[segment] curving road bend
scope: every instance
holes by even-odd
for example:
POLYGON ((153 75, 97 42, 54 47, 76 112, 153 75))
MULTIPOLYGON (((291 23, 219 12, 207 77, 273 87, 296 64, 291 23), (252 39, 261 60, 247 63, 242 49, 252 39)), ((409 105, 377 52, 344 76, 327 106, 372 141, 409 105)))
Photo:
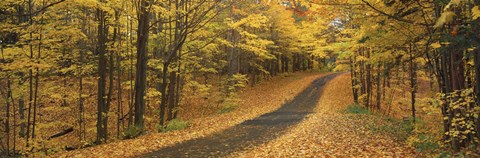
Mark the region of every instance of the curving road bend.
POLYGON ((341 73, 335 73, 317 79, 307 88, 298 95, 292 100, 284 104, 278 109, 274 111, 260 116, 254 119, 249 120, 220 132, 201 138, 187 141, 143 155, 142 157, 163 158, 203 157, 219 157, 226 156, 234 152, 241 151, 253 146, 257 146, 275 139, 285 133, 286 129, 302 121, 307 115, 312 113, 319 100, 320 100, 324 85, 341 73))

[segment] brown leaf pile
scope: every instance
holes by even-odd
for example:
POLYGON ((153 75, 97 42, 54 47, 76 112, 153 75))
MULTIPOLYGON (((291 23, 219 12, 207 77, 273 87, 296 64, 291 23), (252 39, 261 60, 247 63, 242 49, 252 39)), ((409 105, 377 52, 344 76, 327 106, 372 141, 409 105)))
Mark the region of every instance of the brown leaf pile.
POLYGON ((153 133, 145 135, 135 139, 120 141, 79 150, 60 153, 50 157, 133 157, 137 156, 185 141, 206 136, 223 130, 236 125, 246 120, 254 118, 260 115, 274 110, 278 108, 287 100, 291 100, 311 83, 316 79, 327 74, 297 73, 286 77, 277 77, 270 81, 265 82, 255 87, 248 88, 239 96, 243 100, 240 104, 238 109, 233 112, 196 119, 191 121, 192 126, 184 130, 161 133, 153 133))
POLYGON ((291 128, 282 136, 275 140, 242 152, 234 153, 229 157, 243 157, 247 158, 256 157, 351 157, 415 157, 415 152, 401 143, 396 141, 388 136, 372 133, 365 125, 369 122, 375 121, 378 117, 370 115, 362 115, 346 114, 340 111, 352 102, 349 75, 345 74, 337 77, 331 81, 326 85, 321 98, 316 109, 316 113, 309 115, 305 120, 291 128))

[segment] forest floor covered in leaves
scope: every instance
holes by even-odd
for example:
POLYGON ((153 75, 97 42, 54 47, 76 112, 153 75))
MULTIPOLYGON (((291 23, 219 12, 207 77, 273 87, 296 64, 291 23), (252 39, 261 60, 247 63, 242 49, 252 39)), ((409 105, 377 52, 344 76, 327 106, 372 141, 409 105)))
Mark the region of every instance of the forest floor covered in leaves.
POLYGON ((180 143, 142 156, 145 157, 157 157, 161 158, 168 157, 223 157, 235 152, 246 150, 253 146, 257 146, 268 142, 274 140, 280 136, 291 127, 303 121, 306 116, 312 113, 318 102, 322 94, 323 86, 327 84, 332 79, 339 75, 339 73, 333 73, 315 80, 306 88, 294 98, 290 100, 274 111, 264 114, 260 116, 243 122, 230 128, 206 137, 180 143))
POLYGON ((115 142, 88 148, 59 153, 49 157, 133 157, 137 156, 179 143, 197 138, 201 138, 226 129, 241 123, 246 120, 254 118, 266 113, 273 111, 278 108, 287 101, 292 99, 311 84, 314 80, 328 74, 312 73, 295 73, 293 74, 283 75, 275 77, 268 81, 263 82, 254 87, 248 87, 238 96, 242 100, 237 109, 231 112, 190 120, 190 127, 184 130, 174 131, 163 133, 151 133, 135 139, 119 141, 115 142))
POLYGON ((247 150, 231 154, 229 157, 312 157, 417 157, 415 150, 404 144, 405 140, 408 136, 405 132, 400 121, 392 118, 360 112, 356 113, 347 112, 347 109, 352 99, 349 74, 344 74, 332 80, 325 86, 321 97, 315 109, 315 112, 307 116, 305 120, 289 129, 285 134, 273 141, 251 148, 247 150))
MULTIPOLYGON (((366 114, 353 114, 344 111, 352 101, 349 74, 341 74, 323 86, 321 95, 308 112, 306 111, 300 114, 278 116, 278 117, 302 115, 301 117, 282 120, 291 123, 284 126, 276 126, 277 128, 262 128, 255 130, 257 138, 263 138, 258 141, 246 142, 240 147, 229 147, 229 143, 212 141, 214 146, 224 146, 220 150, 235 149, 221 154, 206 153, 202 156, 194 152, 190 156, 205 157, 214 155, 232 157, 357 157, 414 157, 415 153, 413 149, 407 147, 401 133, 395 133, 396 125, 393 120, 381 116, 366 114), (269 132, 274 129, 278 132, 269 132)), ((209 138, 244 124, 246 120, 258 120, 262 115, 281 110, 281 106, 290 102, 296 102, 295 97, 312 88, 312 83, 329 74, 317 74, 301 73, 282 78, 277 78, 253 88, 249 88, 240 96, 243 101, 238 109, 232 112, 191 120, 191 127, 184 130, 161 133, 148 134, 135 139, 122 141, 55 155, 52 157, 125 157, 152 156, 159 155, 151 152, 165 151, 179 154, 172 157, 188 157, 187 153, 179 153, 175 150, 188 148, 190 142, 194 142, 205 138, 209 138)), ((242 138, 249 134, 232 130, 235 135, 231 135, 232 138, 237 137, 242 138)), ((315 89, 309 92, 319 92, 315 89)), ((204 149, 209 146, 203 145, 204 149)), ((299 99, 308 99, 304 97, 299 99)), ((232 143, 236 145, 241 143, 232 143)))

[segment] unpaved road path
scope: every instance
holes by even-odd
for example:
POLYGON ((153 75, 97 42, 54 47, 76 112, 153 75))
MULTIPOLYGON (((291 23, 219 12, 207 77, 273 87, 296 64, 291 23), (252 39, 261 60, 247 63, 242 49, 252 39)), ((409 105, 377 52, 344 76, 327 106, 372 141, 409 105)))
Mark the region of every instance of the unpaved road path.
POLYGON ((292 100, 286 103, 280 108, 277 110, 260 116, 254 119, 246 121, 240 124, 215 134, 205 137, 184 142, 143 155, 143 157, 157 157, 161 158, 174 157, 219 157, 226 156, 234 152, 241 151, 249 147, 256 146, 271 141, 285 133, 286 129, 301 122, 307 115, 313 112, 316 105, 321 98, 323 85, 340 74, 338 73, 322 77, 316 80, 307 88, 292 100))

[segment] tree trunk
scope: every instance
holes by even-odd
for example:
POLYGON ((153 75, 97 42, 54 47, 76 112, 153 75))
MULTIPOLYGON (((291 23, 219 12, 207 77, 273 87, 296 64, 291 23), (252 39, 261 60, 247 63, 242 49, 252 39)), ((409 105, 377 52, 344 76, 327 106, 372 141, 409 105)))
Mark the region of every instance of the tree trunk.
MULTIPOLYGON (((82 94, 83 88, 83 79, 82 75, 80 75, 79 80, 79 90, 78 94, 79 100, 79 134, 79 138, 80 140, 84 140, 86 136, 85 134, 86 128, 85 130, 84 115, 84 107, 82 94)), ((83 54, 82 52, 81 54, 83 54)))
POLYGON ((48 140, 59 137, 63 136, 74 131, 74 128, 72 127, 68 127, 70 128, 64 129, 64 130, 53 135, 49 136, 47 140, 48 140))
POLYGON ((279 75, 277 74, 280 73, 280 55, 276 55, 276 58, 274 62, 275 66, 274 64, 274 76, 275 76, 279 75))
MULTIPOLYGON (((29 104, 27 118, 27 123, 26 142, 26 147, 28 148, 30 144, 29 140, 30 134, 31 116, 33 104, 33 69, 30 68, 29 71, 29 104)), ((33 5, 32 0, 29 0, 28 2, 29 8, 28 6, 29 14, 29 24, 30 26, 33 25, 32 10, 33 5)), ((30 42, 29 41, 30 57, 29 55, 30 60, 33 60, 33 44, 30 42)), ((33 38, 33 33, 31 32, 30 31, 29 36, 30 40, 34 39, 33 38)))
MULTIPOLYGON (((5 99, 6 103, 6 108, 5 119, 6 117, 5 125, 6 141, 7 151, 7 155, 9 155, 10 149, 10 103, 9 98, 11 98, 11 82, 9 78, 7 80, 7 94, 5 99)), ((14 134, 15 136, 15 133, 14 134)))
MULTIPOLYGON (((79 129, 78 133, 79 139, 80 141, 85 140, 86 135, 85 134, 86 128, 85 130, 84 115, 84 106, 82 93, 83 89, 83 74, 84 73, 79 73, 78 78, 79 83, 78 96, 78 108, 79 112, 78 119, 79 129)), ((80 45, 81 49, 79 52, 79 64, 78 68, 80 72, 82 72, 83 65, 84 61, 84 56, 83 58, 86 48, 86 41, 81 41, 80 45)), ((84 34, 88 34, 86 27, 87 23, 87 19, 85 18, 83 19, 82 20, 81 30, 84 34)), ((84 8, 85 16, 88 16, 88 14, 84 8)))
POLYGON ((180 103, 181 91, 183 84, 183 80, 181 75, 182 73, 182 68, 181 70, 182 64, 181 59, 182 55, 180 50, 179 53, 179 58, 178 67, 176 79, 176 85, 175 96, 175 100, 174 107, 177 109, 174 109, 173 115, 173 119, 176 119, 178 114, 178 110, 180 103))
POLYGON ((177 75, 175 71, 171 72, 170 73, 169 81, 168 94, 168 108, 167 117, 167 121, 171 121, 173 118, 173 114, 175 106, 175 94, 176 84, 177 78, 176 80, 177 75))
MULTIPOLYGON (((97 9, 97 15, 99 19, 98 26, 98 42, 97 53, 99 57, 98 72, 99 77, 97 83, 98 81, 97 102, 97 125, 96 123, 97 132, 96 143, 100 144, 106 142, 106 137, 107 129, 104 123, 107 113, 105 113, 106 109, 106 86, 106 68, 107 66, 105 54, 106 54, 107 35, 108 29, 106 25, 106 14, 102 9, 97 9)), ((100 0, 101 4, 104 1, 100 0)))
POLYGON ((237 73, 236 68, 238 64, 235 60, 237 56, 238 56, 235 48, 236 42, 236 35, 235 30, 232 29, 230 32, 231 32, 231 36, 230 38, 232 43, 235 43, 232 45, 234 45, 230 50, 227 57, 228 65, 227 71, 228 75, 226 91, 226 95, 229 96, 231 95, 232 91, 232 87, 234 83, 230 80, 232 79, 234 74, 237 73))
POLYGON ((411 105, 412 119, 415 124, 416 118, 416 114, 415 116, 416 111, 415 106, 415 101, 417 88, 416 77, 416 63, 414 63, 413 52, 412 46, 410 44, 410 51, 409 49, 410 55, 410 79, 411 97, 411 105))
MULTIPOLYGON (((179 69, 179 74, 177 76, 177 84, 175 100, 175 107, 178 108, 179 108, 180 104, 181 91, 183 86, 183 79, 181 75, 180 68, 179 69)), ((176 119, 178 115, 179 110, 177 108, 175 111, 174 109, 173 119, 176 119)))
POLYGON ((289 58, 286 56, 284 56, 285 63, 284 64, 284 72, 288 73, 289 71, 289 58))
MULTIPOLYGON (((452 98, 454 103, 462 99, 459 92, 457 91, 463 90, 465 87, 465 81, 464 70, 463 57, 462 52, 457 51, 459 50, 454 50, 454 51, 450 53, 451 57, 450 65, 452 81, 452 90, 456 93, 454 97, 452 98)), ((452 145, 455 150, 459 150, 461 147, 465 147, 466 142, 461 140, 460 138, 454 137, 452 140, 452 145)), ((463 112, 459 109, 450 109, 453 111, 452 116, 453 117, 465 117, 463 116, 463 112)), ((464 131, 464 130, 460 125, 456 125, 455 127, 457 131, 464 131)))
MULTIPOLYGON (((366 84, 365 65, 365 61, 363 60, 361 61, 360 62, 360 72, 359 70, 360 78, 360 93, 362 97, 362 104, 365 104, 366 107, 368 107, 366 100, 365 94, 367 93, 366 90, 366 84)), ((360 52, 360 56, 365 56, 365 48, 361 47, 359 51, 360 52)))
POLYGON ((62 101, 62 106, 65 107, 67 106, 67 79, 66 75, 64 75, 63 84, 63 89, 64 87, 62 98, 63 103, 62 101))
POLYGON ((356 104, 358 104, 358 94, 356 74, 356 65, 355 67, 356 63, 356 58, 354 54, 353 57, 350 58, 350 63, 351 75, 352 91, 354 102, 356 104))
POLYGON ((130 61, 129 73, 130 89, 128 96, 129 96, 129 101, 128 120, 128 127, 131 128, 133 124, 134 110, 134 101, 135 91, 133 79, 134 78, 133 71, 133 60, 134 56, 133 49, 129 48, 132 47, 133 47, 133 35, 132 37, 133 31, 132 32, 133 23, 131 19, 127 25, 128 29, 128 31, 130 36, 129 41, 127 47, 129 55, 130 61))
MULTIPOLYGON (((13 121, 13 153, 15 156, 16 152, 16 135, 17 121, 16 117, 15 106, 14 99, 12 94, 10 94, 10 98, 12 103, 13 121)), ((12 90, 10 86, 9 90, 10 88, 10 93, 12 93, 12 90)))
MULTIPOLYGON (((371 103, 372 89, 371 70, 371 66, 368 62, 366 65, 366 91, 367 95, 366 101, 366 105, 368 108, 372 108, 370 107, 371 103)), ((366 58, 369 59, 370 57, 370 53, 371 49, 368 49, 367 52, 366 58)))
MULTIPOLYGON (((108 136, 107 128, 108 122, 108 114, 110 110, 111 102, 113 93, 114 81, 114 63, 113 52, 110 52, 109 55, 109 78, 109 84, 108 89, 107 98, 103 113, 107 115, 104 116, 103 122, 103 126, 105 130, 104 134, 103 132, 103 137, 105 138, 105 142, 107 140, 108 136)), ((113 39, 115 39, 115 34, 113 39)), ((118 99, 120 99, 119 97, 118 99)))
MULTIPOLYGON (((35 139, 35 133, 36 125, 37 107, 38 92, 39 78, 39 74, 40 72, 38 67, 36 68, 35 79, 35 84, 33 106, 33 113, 32 132, 32 139, 35 139)), ((36 63, 39 64, 40 64, 41 55, 42 41, 42 28, 40 28, 39 38, 38 38, 39 40, 37 56, 36 63)), ((43 15, 40 20, 40 23, 43 23, 43 15)))
POLYGON ((166 92, 168 79, 167 80, 168 68, 169 64, 168 63, 164 63, 163 71, 162 76, 161 93, 160 113, 159 118, 159 126, 162 127, 164 126, 165 118, 165 110, 167 105, 166 100, 167 102, 167 96, 166 92))
POLYGON ((376 109, 379 113, 381 109, 381 98, 382 94, 381 85, 381 77, 382 79, 381 72, 381 64, 379 64, 378 66, 377 64, 377 68, 376 85, 376 109))
POLYGON ((122 124, 122 130, 124 127, 124 122, 122 118, 124 116, 122 104, 122 84, 121 75, 122 71, 121 66, 121 55, 119 52, 117 55, 117 138, 120 138, 120 127, 122 124))
POLYGON ((25 129, 25 117, 24 110, 25 112, 24 107, 25 109, 24 103, 23 96, 20 96, 19 101, 19 117, 21 124, 20 122, 20 127, 19 136, 23 138, 24 137, 26 136, 25 129))
MULTIPOLYGON (((447 64, 449 60, 449 58, 446 51, 442 51, 441 69, 442 75, 441 73, 443 84, 443 93, 446 94, 450 93, 451 92, 450 83, 450 76, 448 72, 448 69, 447 64)), ((451 121, 453 119, 451 113, 448 109, 449 109, 449 105, 448 104, 449 101, 446 96, 444 99, 442 103, 442 112, 443 116, 449 118, 447 119, 443 119, 444 121, 444 131, 449 133, 451 121)), ((445 141, 451 140, 449 135, 445 135, 445 141)))
POLYGON ((135 104, 134 102, 135 108, 135 126, 143 131, 144 127, 144 121, 143 116, 145 112, 145 99, 144 99, 146 91, 146 78, 148 57, 147 54, 147 45, 149 34, 149 20, 150 22, 149 14, 149 10, 146 9, 150 4, 150 0, 141 0, 140 3, 138 24, 137 53, 136 75, 135 84, 135 104))

